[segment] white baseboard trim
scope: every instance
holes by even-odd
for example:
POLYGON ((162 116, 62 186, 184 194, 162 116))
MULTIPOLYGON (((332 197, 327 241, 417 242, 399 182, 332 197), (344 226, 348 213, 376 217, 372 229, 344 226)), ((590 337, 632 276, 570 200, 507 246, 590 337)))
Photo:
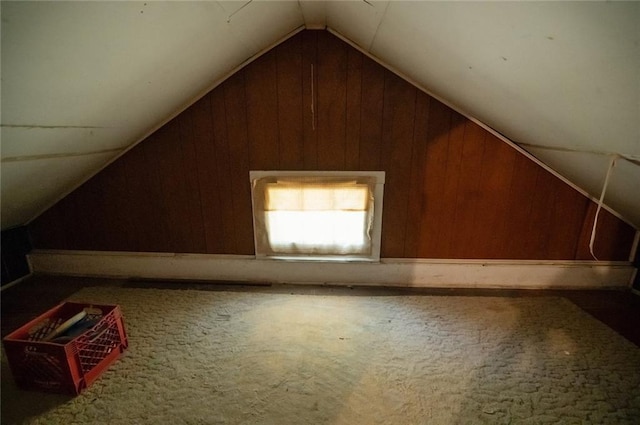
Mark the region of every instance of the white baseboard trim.
POLYGON ((357 262, 286 261, 257 258, 249 256, 155 253, 38 250, 29 254, 32 271, 37 274, 123 278, 138 278, 304 284, 366 286, 454 288, 577 289, 628 288, 634 268, 627 262, 560 261, 462 260, 382 259, 379 263, 357 262))

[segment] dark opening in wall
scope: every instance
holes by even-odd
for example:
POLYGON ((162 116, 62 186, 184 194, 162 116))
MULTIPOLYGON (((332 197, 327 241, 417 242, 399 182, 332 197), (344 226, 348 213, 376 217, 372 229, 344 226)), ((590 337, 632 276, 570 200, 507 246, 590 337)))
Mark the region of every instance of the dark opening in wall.
POLYGON ((21 226, 2 231, 1 234, 1 260, 2 264, 1 277, 1 282, 2 286, 27 275, 31 272, 30 271, 26 256, 31 251, 32 247, 27 227, 21 226))

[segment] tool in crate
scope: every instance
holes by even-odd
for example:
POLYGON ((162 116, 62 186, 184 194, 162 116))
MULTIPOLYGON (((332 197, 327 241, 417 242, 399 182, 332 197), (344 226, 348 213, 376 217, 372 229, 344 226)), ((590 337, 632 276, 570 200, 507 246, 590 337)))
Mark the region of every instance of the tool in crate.
POLYGON ((57 320, 53 329, 40 340, 43 341, 51 341, 57 343, 65 343, 70 341, 75 337, 81 334, 96 325, 102 317, 102 310, 90 307, 86 307, 81 311, 61 324, 57 324, 62 320, 60 319, 57 320))

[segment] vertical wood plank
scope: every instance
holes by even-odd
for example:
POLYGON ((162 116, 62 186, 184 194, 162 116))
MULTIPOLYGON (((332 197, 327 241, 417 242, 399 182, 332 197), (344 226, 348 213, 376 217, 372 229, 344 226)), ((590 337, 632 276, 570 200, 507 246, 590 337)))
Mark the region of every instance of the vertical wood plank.
POLYGON ((503 142, 493 135, 489 134, 485 139, 485 145, 483 167, 479 177, 481 198, 476 213, 475 228, 477 232, 478 245, 474 248, 478 250, 473 254, 473 258, 499 258, 504 246, 504 223, 507 219, 508 199, 513 172, 513 166, 515 159, 515 151, 503 142))
POLYGON ((508 218, 505 223, 505 232, 510 235, 505 244, 505 249, 508 254, 505 258, 516 259, 525 259, 530 258, 533 253, 526 242, 529 237, 531 211, 535 207, 532 199, 532 195, 536 189, 536 183, 539 170, 539 166, 522 154, 518 154, 515 159, 514 172, 508 198, 510 202, 509 212, 508 218))
POLYGON ((361 113, 361 100, 362 84, 361 86, 363 54, 353 49, 348 50, 346 105, 345 168, 348 170, 357 170, 359 166, 360 129, 361 113))
POLYGON ((300 170, 304 168, 303 110, 303 99, 302 92, 303 88, 302 73, 302 39, 298 37, 293 37, 276 48, 277 66, 277 91, 278 113, 279 145, 279 167, 283 170, 300 170))
POLYGON ((233 198, 233 190, 229 182, 229 178, 232 168, 230 161, 227 130, 227 122, 224 89, 220 89, 212 91, 211 102, 211 107, 215 150, 217 178, 221 211, 221 224, 223 231, 224 253, 233 253, 238 251, 238 247, 235 236, 235 218, 233 198))
POLYGON ((367 88, 361 92, 361 117, 359 159, 359 168, 362 170, 380 170, 380 160, 382 145, 382 129, 384 97, 384 68, 368 58, 363 58, 362 77, 362 87, 367 88))
MULTIPOLYGON (((493 167, 494 171, 491 176, 492 182, 491 186, 496 200, 493 204, 496 210, 496 214, 492 218, 492 224, 495 228, 489 242, 489 258, 509 258, 510 254, 506 247, 509 241, 513 236, 508 230, 509 213, 514 200, 509 198, 514 180, 515 168, 519 154, 516 150, 499 139, 496 136, 492 135, 491 139, 499 150, 494 159, 493 167)), ((515 200, 515 202, 520 202, 520 200, 515 200)))
MULTIPOLYGON (((243 70, 246 87, 245 93, 246 97, 246 115, 251 169, 258 170, 271 170, 279 168, 278 118, 278 98, 276 60, 275 52, 271 51, 265 54, 249 65, 243 70)), ((229 115, 229 119, 235 118, 229 115)))
POLYGON ((305 31, 301 33, 302 41, 302 80, 303 86, 302 91, 303 133, 303 157, 305 170, 315 170, 318 166, 318 143, 317 120, 317 38, 319 31, 305 31))
POLYGON ((78 188, 71 198, 71 202, 75 205, 75 209, 81 209, 83 204, 88 206, 92 209, 92 214, 80 215, 76 216, 76 225, 75 239, 82 250, 99 250, 101 245, 106 248, 104 234, 101 230, 104 226, 102 213, 101 196, 95 184, 99 184, 100 176, 95 176, 95 178, 86 182, 78 188))
POLYGON ((126 176, 126 170, 129 165, 126 158, 122 158, 120 161, 116 161, 111 164, 97 176, 99 178, 91 183, 102 187, 101 214, 103 218, 103 226, 98 231, 105 233, 105 246, 98 248, 117 251, 137 250, 137 244, 135 236, 136 229, 130 215, 123 212, 128 210, 130 205, 137 201, 130 194, 130 189, 126 176))
POLYGON ((442 207, 447 213, 443 215, 441 220, 436 230, 436 238, 439 242, 441 251, 440 256, 447 258, 454 254, 459 249, 453 242, 456 225, 456 214, 457 194, 459 191, 459 185, 465 183, 460 181, 460 174, 463 150, 464 148, 464 132, 466 119, 456 112, 452 112, 450 128, 447 146, 446 169, 444 177, 444 185, 441 192, 442 200, 441 198, 442 207))
POLYGON ((86 203, 82 196, 81 186, 79 189, 69 194, 61 204, 62 208, 61 217, 62 218, 61 225, 66 230, 68 243, 73 247, 69 249, 82 249, 85 240, 91 234, 86 234, 88 221, 91 216, 85 212, 90 211, 94 208, 86 203), (84 211, 84 216, 81 215, 84 211))
POLYGON ((474 258, 477 243, 475 232, 475 216, 480 200, 479 176, 482 169, 485 140, 487 132, 472 121, 466 120, 464 131, 464 140, 461 160, 458 191, 456 195, 455 222, 451 238, 451 245, 455 246, 458 258, 474 258))
POLYGON ((72 249, 81 249, 81 241, 83 237, 86 237, 85 232, 86 225, 82 227, 82 222, 88 220, 87 213, 84 218, 79 216, 83 212, 90 211, 92 207, 81 199, 81 191, 77 190, 68 195, 61 204, 62 208, 61 217, 61 225, 66 231, 66 239, 72 249))
POLYGON ((234 254, 245 254, 250 255, 254 253, 253 230, 253 224, 249 173, 250 169, 249 152, 249 144, 247 131, 247 121, 245 79, 243 73, 237 73, 224 83, 224 98, 227 115, 227 128, 229 152, 229 159, 231 166, 229 177, 232 193, 236 247, 234 254))
POLYGON ((423 203, 423 215, 421 219, 421 230, 419 252, 421 257, 428 258, 442 258, 444 245, 437 238, 438 228, 448 212, 444 210, 442 200, 445 181, 448 149, 448 133, 450 129, 451 109, 440 102, 433 100, 431 104, 430 115, 430 126, 428 132, 425 154, 425 167, 422 205, 423 203))
POLYGON ((385 77, 385 94, 384 101, 382 149, 383 155, 381 160, 382 168, 386 171, 385 194, 384 202, 386 206, 383 212, 383 228, 395 229, 395 231, 383 233, 381 244, 381 254, 385 257, 401 257, 404 253, 405 235, 409 195, 407 183, 411 175, 411 165, 416 89, 392 73, 387 71, 385 77))
POLYGON ((185 171, 182 158, 179 123, 177 117, 157 132, 158 136, 155 145, 155 161, 158 167, 160 184, 166 208, 170 246, 171 252, 189 252, 192 235, 185 181, 185 171))
POLYGON ((550 225, 550 236, 546 252, 546 256, 551 259, 564 259, 573 257, 577 247, 582 228, 582 224, 587 211, 588 203, 588 199, 566 184, 559 179, 555 179, 554 187, 548 189, 553 192, 554 215, 550 225))
MULTIPOLYGON (((138 153, 133 153, 129 151, 119 160, 113 164, 121 163, 122 167, 121 171, 123 175, 124 189, 122 193, 123 201, 123 206, 119 213, 125 216, 127 226, 123 231, 125 240, 122 250, 129 251, 140 251, 140 222, 146 219, 138 214, 141 212, 137 205, 140 201, 140 197, 136 188, 136 184, 131 182, 131 174, 129 170, 135 169, 137 164, 139 164, 138 153)), ((133 150, 137 150, 136 146, 133 150)))
POLYGON ((346 105, 347 50, 347 45, 330 34, 324 32, 318 35, 317 98, 318 165, 321 170, 344 170, 345 164, 346 105))
POLYGON ((126 179, 131 191, 137 195, 138 201, 128 213, 133 215, 138 231, 138 246, 141 251, 152 252, 165 252, 170 251, 167 241, 168 229, 166 228, 164 203, 161 192, 161 188, 158 180, 156 164, 149 159, 149 147, 154 141, 153 134, 149 139, 133 148, 127 153, 131 165, 127 170, 126 179))
POLYGON ((553 193, 547 189, 549 186, 553 185, 555 177, 545 170, 540 167, 537 170, 536 185, 534 191, 530 194, 532 202, 532 207, 529 222, 528 230, 524 235, 523 239, 529 258, 546 258, 548 242, 550 235, 551 221, 555 207, 553 203, 553 193))
POLYGON ((158 246, 160 251, 165 252, 175 252, 175 232, 173 228, 172 217, 170 212, 171 206, 166 203, 171 201, 166 195, 162 175, 167 172, 165 161, 161 159, 164 151, 160 145, 166 141, 165 137, 166 127, 163 127, 154 133, 149 141, 143 145, 145 161, 145 166, 148 171, 148 186, 152 200, 156 207, 154 208, 157 221, 161 223, 158 227, 162 233, 162 245, 158 246))
POLYGON ((422 203, 422 195, 424 180, 424 168, 425 154, 429 123, 429 109, 431 97, 421 92, 417 92, 416 101, 416 109, 414 125, 411 170, 408 184, 410 197, 407 208, 407 220, 405 228, 405 238, 404 257, 411 258, 415 258, 419 257, 418 249, 419 247, 419 236, 421 231, 422 203))
MULTIPOLYGON (((94 231, 94 229, 99 228, 99 223, 94 218, 93 212, 99 208, 93 204, 96 199, 88 188, 90 181, 85 183, 69 195, 69 202, 71 210, 75 212, 81 210, 92 211, 92 215, 86 214, 75 214, 71 237, 76 248, 82 250, 89 250, 96 249, 94 243, 102 241, 102 234, 94 231)), ((67 221, 67 225, 72 224, 67 221)))
POLYGON ((206 246, 206 252, 212 254, 221 254, 225 253, 224 249, 223 216, 221 209, 219 182, 216 171, 218 163, 216 156, 211 107, 211 95, 206 95, 191 108, 193 116, 193 127, 196 157, 195 164, 197 169, 204 237, 206 246))
POLYGON ((202 212, 202 195, 199 185, 197 163, 195 119, 194 107, 191 107, 177 118, 177 124, 179 128, 180 145, 181 149, 182 167, 184 175, 185 206, 186 210, 185 212, 189 219, 191 238, 188 245, 188 252, 199 253, 206 253, 206 242, 202 212))
POLYGON ((98 224, 95 228, 94 236, 97 236, 95 241, 98 242, 93 249, 105 249, 110 251, 121 250, 119 236, 122 232, 109 231, 106 229, 120 229, 125 230, 124 217, 118 213, 119 209, 117 205, 123 182, 114 172, 114 166, 109 166, 96 176, 96 178, 90 185, 92 193, 96 196, 95 203, 96 209, 93 218, 98 224))

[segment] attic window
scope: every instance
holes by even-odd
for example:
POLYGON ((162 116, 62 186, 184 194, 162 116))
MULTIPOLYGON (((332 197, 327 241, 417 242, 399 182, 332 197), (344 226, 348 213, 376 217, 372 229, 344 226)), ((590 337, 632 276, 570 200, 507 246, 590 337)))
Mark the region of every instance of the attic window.
POLYGON ((250 175, 252 191, 256 257, 337 260, 379 260, 381 225, 381 213, 384 178, 384 172, 278 172, 252 171, 250 175))

